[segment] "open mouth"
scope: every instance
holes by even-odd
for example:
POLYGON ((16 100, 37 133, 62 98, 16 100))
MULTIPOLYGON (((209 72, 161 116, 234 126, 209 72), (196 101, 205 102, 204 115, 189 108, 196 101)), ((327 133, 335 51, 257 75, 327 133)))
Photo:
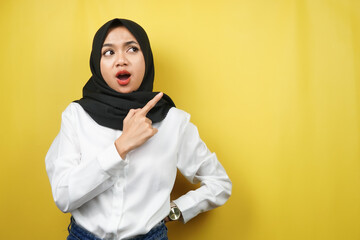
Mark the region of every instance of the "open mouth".
POLYGON ((116 77, 120 80, 125 80, 129 78, 130 76, 130 74, 122 74, 124 75, 119 75, 116 77))
POLYGON ((121 70, 123 71, 119 71, 116 75, 117 79, 118 79, 118 83, 121 85, 127 85, 129 83, 131 74, 127 71, 125 70, 121 70))

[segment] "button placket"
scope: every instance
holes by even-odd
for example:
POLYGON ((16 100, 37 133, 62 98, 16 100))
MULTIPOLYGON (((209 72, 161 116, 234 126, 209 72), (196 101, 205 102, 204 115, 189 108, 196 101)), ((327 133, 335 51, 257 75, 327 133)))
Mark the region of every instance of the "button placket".
POLYGON ((122 171, 120 171, 116 181, 114 185, 113 192, 113 205, 114 209, 113 210, 112 224, 112 228, 116 233, 117 231, 123 215, 124 193, 124 189, 126 181, 126 173, 128 170, 128 165, 124 165, 122 171))

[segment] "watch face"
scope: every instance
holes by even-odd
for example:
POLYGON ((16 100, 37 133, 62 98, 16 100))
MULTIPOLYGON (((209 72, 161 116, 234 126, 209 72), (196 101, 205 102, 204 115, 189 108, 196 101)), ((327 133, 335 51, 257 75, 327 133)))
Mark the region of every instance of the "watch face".
POLYGON ((174 221, 174 220, 178 220, 179 219, 181 214, 180 210, 176 207, 174 207, 170 209, 169 218, 174 221))

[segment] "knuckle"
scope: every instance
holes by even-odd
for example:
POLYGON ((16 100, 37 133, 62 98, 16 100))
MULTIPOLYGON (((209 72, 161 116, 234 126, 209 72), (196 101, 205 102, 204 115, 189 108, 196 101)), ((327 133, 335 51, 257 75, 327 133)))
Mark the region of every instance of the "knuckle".
POLYGON ((135 117, 134 121, 135 119, 135 123, 136 122, 141 124, 145 122, 145 117, 144 117, 140 115, 140 116, 135 117))

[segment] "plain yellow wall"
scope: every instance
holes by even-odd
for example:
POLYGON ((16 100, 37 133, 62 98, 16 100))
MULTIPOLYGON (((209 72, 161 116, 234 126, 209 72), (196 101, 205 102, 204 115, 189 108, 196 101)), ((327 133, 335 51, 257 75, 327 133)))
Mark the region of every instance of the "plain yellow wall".
MULTIPOLYGON (((213 211, 202 214, 185 225, 178 223, 169 223, 169 239, 309 240, 360 240, 360 13, 360 0, 268 0, 178 1, 144 0, 108 1, 64 0, 60 1, 18 0, 0 2, 0 66, 1 78, 0 93, 1 129, 0 140, 1 156, 0 239, 65 239, 70 216, 60 212, 53 202, 44 163, 44 157, 51 143, 59 130, 61 113, 70 102, 81 97, 82 87, 90 76, 89 59, 93 35, 102 24, 115 17, 129 18, 138 22, 149 34, 155 58, 156 77, 155 90, 164 91, 172 97, 178 107, 190 113, 208 147, 217 154, 233 182, 233 195, 225 205, 213 211)), ((174 197, 192 187, 179 177, 174 193, 174 197)))

